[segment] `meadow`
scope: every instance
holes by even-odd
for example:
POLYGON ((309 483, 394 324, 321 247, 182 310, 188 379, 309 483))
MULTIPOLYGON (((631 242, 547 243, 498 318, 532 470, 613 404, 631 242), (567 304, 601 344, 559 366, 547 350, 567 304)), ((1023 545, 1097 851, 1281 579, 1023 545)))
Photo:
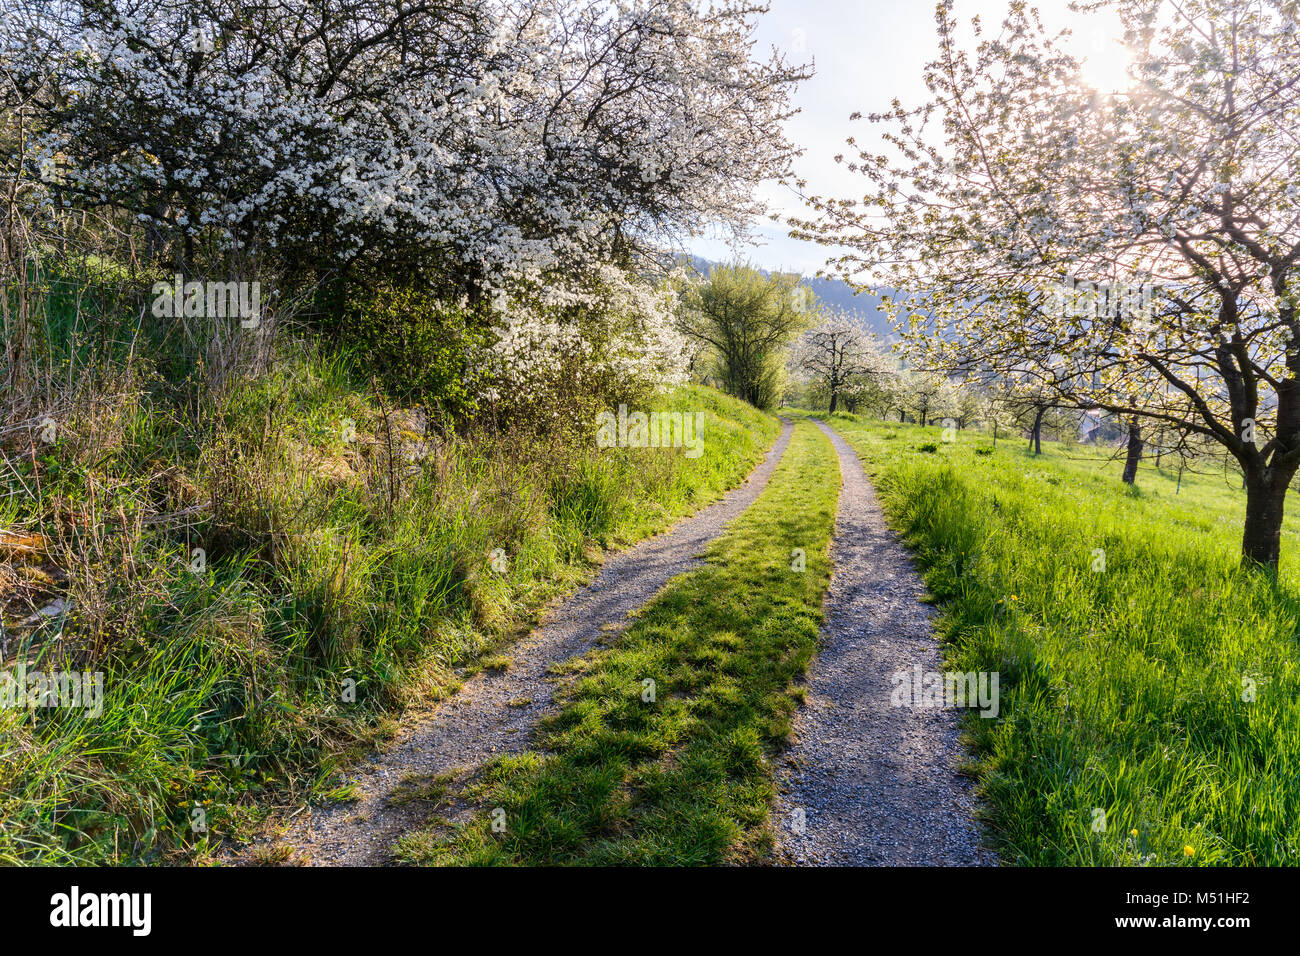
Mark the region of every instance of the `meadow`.
POLYGON ((1107 450, 1048 442, 1041 457, 1028 454, 1022 440, 993 442, 986 433, 925 428, 839 413, 826 419, 853 445, 874 479, 891 523, 913 550, 934 599, 941 607, 948 665, 960 671, 989 670, 1001 673, 1001 716, 996 722, 969 718, 966 727, 990 836, 1006 865, 1279 865, 1300 861, 1300 650, 1297 621, 1300 616, 1300 519, 1287 517, 1280 575, 1240 569, 1242 494, 1239 474, 1183 474, 1145 462, 1132 489, 1119 482, 1121 464, 1107 450))

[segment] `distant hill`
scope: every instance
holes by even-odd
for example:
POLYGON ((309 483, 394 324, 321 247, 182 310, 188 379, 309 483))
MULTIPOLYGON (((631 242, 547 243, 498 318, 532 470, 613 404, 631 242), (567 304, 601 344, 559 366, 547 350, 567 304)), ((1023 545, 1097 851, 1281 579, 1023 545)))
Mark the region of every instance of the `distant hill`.
MULTIPOLYGON (((882 339, 886 339, 892 332, 888 316, 881 307, 879 297, 866 292, 855 294, 852 288, 842 280, 816 277, 802 277, 802 284, 812 292, 823 306, 845 313, 848 317, 858 319, 862 325, 882 339)), ((692 255, 689 259, 692 266, 699 271, 706 274, 712 266, 720 264, 692 255)), ((765 274, 771 274, 769 270, 760 270, 765 274)))
POLYGON ((802 283, 813 292, 823 305, 860 319, 864 325, 883 340, 892 333, 889 317, 881 306, 880 298, 868 292, 855 293, 849 285, 841 280, 814 277, 804 279, 802 283))

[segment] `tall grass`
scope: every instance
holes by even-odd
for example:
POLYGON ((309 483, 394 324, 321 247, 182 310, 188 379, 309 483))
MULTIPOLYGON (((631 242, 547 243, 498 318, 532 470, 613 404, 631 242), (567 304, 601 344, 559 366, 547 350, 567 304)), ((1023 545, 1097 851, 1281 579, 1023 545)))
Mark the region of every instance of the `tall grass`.
POLYGON ((162 369, 162 357, 140 350, 121 362, 99 349, 97 375, 71 376, 86 387, 59 389, 58 438, 44 444, 25 426, 2 435, 0 529, 40 542, 36 554, 0 554, 5 667, 103 671, 105 692, 101 716, 70 709, 0 708, 0 862, 91 863, 203 858, 219 838, 244 831, 268 805, 322 793, 339 766, 391 727, 391 718, 410 702, 432 700, 456 687, 455 669, 526 629, 546 600, 586 579, 600 551, 654 532, 740 481, 777 434, 776 420, 702 387, 659 397, 664 407, 705 410, 708 453, 697 459, 517 433, 438 434, 426 428, 420 408, 394 408, 347 356, 321 354, 307 341, 293 341, 266 371, 203 378, 201 363, 162 369), (71 601, 67 611, 30 626, 19 622, 56 599, 71 601))
POLYGON ((874 471, 887 513, 915 551, 935 599, 943 605, 949 664, 957 669, 1001 672, 1001 719, 968 721, 992 832, 1005 862, 1042 865, 1293 864, 1300 862, 1300 625, 1297 521, 1288 518, 1279 579, 1238 568, 1243 495, 1230 477, 1183 476, 1144 466, 1135 491, 1119 484, 1119 466, 1086 449, 1054 446, 1040 459, 1002 442, 992 454, 986 437, 968 431, 945 443, 940 429, 885 424, 846 414, 829 419, 874 471))

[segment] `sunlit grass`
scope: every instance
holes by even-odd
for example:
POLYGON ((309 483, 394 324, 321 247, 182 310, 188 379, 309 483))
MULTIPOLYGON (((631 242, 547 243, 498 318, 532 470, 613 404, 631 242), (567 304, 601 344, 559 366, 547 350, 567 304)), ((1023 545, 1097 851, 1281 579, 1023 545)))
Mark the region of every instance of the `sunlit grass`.
POLYGON ((1297 645, 1300 592, 1297 520, 1287 519, 1280 579, 1238 569, 1243 497, 1236 476, 1185 476, 1177 494, 1177 472, 1144 465, 1134 491, 1119 482, 1120 462, 1102 462, 1096 449, 1049 445, 1040 459, 1026 454, 1022 442, 1001 441, 993 454, 989 437, 968 431, 945 443, 942 430, 836 415, 829 420, 857 450, 873 475, 889 517, 915 551, 934 597, 943 606, 949 663, 957 669, 1001 672, 1001 719, 968 721, 986 813, 1004 862, 1024 864, 1295 864, 1300 855, 1300 649, 1297 645))
POLYGON ((403 459, 401 493, 389 495, 390 468, 373 465, 382 412, 367 381, 344 358, 324 356, 303 345, 266 375, 247 377, 217 401, 179 409, 167 388, 139 389, 124 400, 101 398, 98 418, 83 406, 69 411, 66 431, 81 441, 59 440, 28 459, 12 455, 1 490, 3 524, 67 543, 50 557, 65 566, 73 613, 34 630, 6 621, 8 667, 19 654, 34 668, 103 671, 104 713, 94 718, 73 710, 0 708, 0 862, 130 862, 204 858, 218 838, 242 832, 266 808, 333 790, 336 770, 365 749, 403 708, 455 690, 454 668, 490 657, 531 624, 543 604, 588 579, 601 550, 644 537, 726 492, 753 469, 778 432, 777 420, 704 387, 688 387, 654 401, 661 407, 704 412, 705 454, 590 447, 519 434, 447 436, 414 473, 403 459), (195 502, 203 506, 187 523, 135 523, 195 502), (355 419, 358 438, 345 446, 339 422, 355 419), (207 553, 201 573, 189 566, 196 545, 207 553), (497 549, 508 557, 498 572, 488 562, 497 549))

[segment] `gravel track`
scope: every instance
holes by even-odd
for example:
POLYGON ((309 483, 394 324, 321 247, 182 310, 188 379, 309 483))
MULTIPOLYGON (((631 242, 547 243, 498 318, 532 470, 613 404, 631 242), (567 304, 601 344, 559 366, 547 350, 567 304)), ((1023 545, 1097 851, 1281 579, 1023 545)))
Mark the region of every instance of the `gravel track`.
POLYGON ((830 427, 816 422, 835 447, 840 463, 842 485, 832 549, 833 577, 825 599, 820 648, 807 676, 807 703, 794 718, 794 742, 779 773, 775 823, 778 862, 802 865, 993 865, 997 859, 982 847, 971 784, 956 771, 962 757, 957 714, 952 709, 891 706, 892 674, 919 664, 924 672, 940 671, 942 658, 932 628, 933 609, 920 602, 926 590, 905 549, 888 529, 874 491, 855 452, 830 427))
MULTIPOLYGON (((776 442, 745 483, 665 532, 607 558, 593 582, 550 610, 541 626, 507 650, 513 661, 509 669, 475 675, 429 716, 403 729, 392 744, 350 776, 358 797, 349 803, 309 808, 291 821, 287 830, 271 843, 293 850, 295 862, 319 865, 373 865, 389 862, 392 842, 429 812, 428 802, 406 799, 411 780, 470 770, 498 755, 525 751, 533 743, 531 731, 539 718, 551 708, 558 679, 548 672, 551 666, 589 651, 611 627, 620 627, 631 613, 649 601, 670 579, 698 565, 703 549, 760 495, 789 443, 793 425, 786 420, 776 442)), ((267 844, 261 841, 239 852, 231 862, 249 862, 254 847, 267 844)))

